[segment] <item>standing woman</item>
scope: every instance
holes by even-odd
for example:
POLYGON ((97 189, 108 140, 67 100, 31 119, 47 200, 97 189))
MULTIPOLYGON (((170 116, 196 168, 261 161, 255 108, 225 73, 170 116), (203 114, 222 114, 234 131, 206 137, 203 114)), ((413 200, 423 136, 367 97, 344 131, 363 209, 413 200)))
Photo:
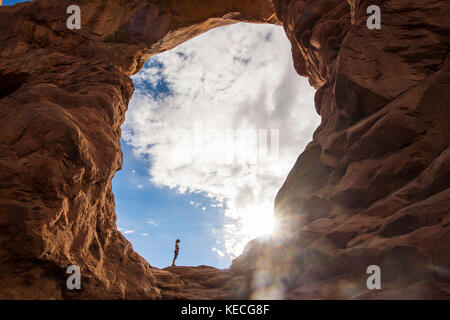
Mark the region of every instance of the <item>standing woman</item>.
POLYGON ((179 247, 180 239, 177 239, 175 243, 174 259, 173 260, 172 267, 176 266, 175 265, 175 260, 177 259, 179 251, 179 247))

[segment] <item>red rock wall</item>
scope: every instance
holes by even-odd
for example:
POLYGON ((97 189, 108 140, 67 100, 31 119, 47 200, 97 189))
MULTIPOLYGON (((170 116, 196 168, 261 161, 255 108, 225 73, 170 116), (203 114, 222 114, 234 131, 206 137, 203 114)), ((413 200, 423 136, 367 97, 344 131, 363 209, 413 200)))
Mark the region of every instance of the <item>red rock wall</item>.
POLYGON ((218 0, 127 1, 119 0, 78 1, 82 11, 82 29, 71 31, 66 28, 66 9, 72 1, 38 0, 32 3, 0 8, 0 217, 0 298, 193 298, 268 297, 309 298, 448 297, 450 265, 449 242, 450 172, 449 129, 449 67, 447 56, 449 44, 449 4, 442 1, 352 1, 322 0, 318 1, 282 0, 218 0), (148 58, 212 28, 238 21, 283 24, 292 45, 296 70, 317 88, 316 108, 323 118, 313 140, 299 158, 274 202, 281 227, 275 239, 263 245, 252 242, 242 256, 235 260, 230 271, 216 271, 203 268, 157 270, 135 253, 127 240, 118 232, 111 183, 114 172, 121 168, 120 129, 134 87, 128 76, 139 71, 148 58), (370 263, 381 266, 383 291, 369 291, 365 286, 365 269, 370 263), (82 291, 66 290, 66 267, 71 264, 80 265, 82 272, 82 291), (370 4, 379 4, 382 11, 382 30, 367 30, 365 8, 370 4))
POLYGON ((313 140, 299 157, 276 198, 275 207, 280 226, 279 237, 266 245, 250 245, 247 252, 233 263, 233 268, 237 273, 262 270, 274 270, 265 277, 271 280, 260 289, 256 280, 251 287, 254 294, 267 292, 267 288, 282 292, 289 298, 448 298, 450 293, 450 105, 450 85, 448 52, 450 40, 450 4, 439 1, 350 1, 351 7, 345 1, 277 1, 277 12, 290 39, 298 73, 308 77, 316 89, 315 104, 322 120, 313 140), (366 286, 366 267, 377 264, 381 269, 382 290, 368 290, 366 286), (369 30, 366 26, 368 5, 380 5, 382 25, 381 30, 369 30))
POLYGON ((186 40, 211 28, 240 21, 279 23, 270 2, 249 0, 245 1, 199 0, 167 1, 92 0, 76 1, 81 8, 82 29, 71 31, 66 28, 66 9, 73 1, 39 0, 0 9, 0 166, 0 298, 138 298, 143 299, 169 297, 163 290, 183 286, 183 282, 175 274, 151 269, 150 264, 134 252, 130 244, 117 230, 114 197, 111 190, 111 181, 116 171, 121 168, 120 129, 134 88, 129 76, 139 71, 150 56, 171 48, 186 40), (81 266, 82 290, 73 292, 66 289, 66 267, 73 264, 81 266))

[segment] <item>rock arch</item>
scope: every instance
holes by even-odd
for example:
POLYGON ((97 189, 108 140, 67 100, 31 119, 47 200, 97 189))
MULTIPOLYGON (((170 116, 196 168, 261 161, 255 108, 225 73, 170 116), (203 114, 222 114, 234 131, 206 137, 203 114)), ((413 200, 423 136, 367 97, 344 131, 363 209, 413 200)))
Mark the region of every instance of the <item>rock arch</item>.
POLYGON ((206 288, 213 288, 211 297, 264 297, 264 289, 254 283, 254 274, 262 270, 271 270, 269 286, 280 286, 286 298, 343 298, 448 297, 450 178, 449 123, 448 26, 449 4, 441 1, 373 1, 382 7, 382 30, 368 30, 365 25, 367 1, 304 0, 120 0, 78 1, 82 11, 82 29, 71 31, 66 28, 66 9, 72 1, 39 0, 0 9, 0 211, 0 298, 131 298, 150 299, 200 296, 189 285, 196 282, 206 288), (178 274, 153 268, 133 251, 128 241, 117 231, 111 182, 114 172, 121 168, 120 129, 134 87, 128 76, 139 71, 150 56, 169 49, 209 29, 239 21, 282 24, 291 43, 297 73, 307 77, 317 90, 315 105, 323 120, 310 144, 300 156, 277 196, 275 206, 285 237, 263 245, 252 242, 226 273, 208 268, 178 270, 178 274), (372 264, 381 265, 384 292, 367 291, 365 268, 372 264), (71 292, 65 288, 66 267, 71 264, 80 265, 83 275, 81 292, 71 292), (205 274, 200 281, 195 275, 205 274))

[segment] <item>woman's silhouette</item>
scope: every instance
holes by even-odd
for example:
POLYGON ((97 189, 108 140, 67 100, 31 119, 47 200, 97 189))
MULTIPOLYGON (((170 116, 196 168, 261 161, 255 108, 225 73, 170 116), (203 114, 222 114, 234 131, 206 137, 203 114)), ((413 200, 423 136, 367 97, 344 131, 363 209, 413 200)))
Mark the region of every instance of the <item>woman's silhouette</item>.
POLYGON ((179 250, 179 244, 181 240, 179 239, 177 239, 175 243, 174 259, 173 260, 172 267, 176 266, 175 265, 175 261, 178 256, 179 250))

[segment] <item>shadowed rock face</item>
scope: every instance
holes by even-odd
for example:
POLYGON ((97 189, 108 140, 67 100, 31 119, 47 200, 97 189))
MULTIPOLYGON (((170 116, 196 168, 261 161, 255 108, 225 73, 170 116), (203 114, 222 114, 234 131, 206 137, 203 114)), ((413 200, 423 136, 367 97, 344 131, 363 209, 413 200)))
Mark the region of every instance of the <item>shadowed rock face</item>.
POLYGON ((296 69, 300 75, 308 76, 312 85, 317 88, 314 104, 322 119, 313 140, 299 157, 274 201, 276 213, 281 226, 276 246, 274 241, 239 257, 233 264, 233 269, 249 270, 249 265, 260 265, 259 269, 274 270, 267 276, 269 284, 282 291, 287 298, 448 298, 450 291, 450 129, 450 84, 448 56, 450 22, 442 15, 450 13, 450 5, 436 1, 350 1, 350 6, 342 1, 278 1, 276 7, 293 47, 296 69), (382 274, 382 290, 369 291, 366 286, 366 268, 373 264, 380 266, 382 274), (377 3, 381 7, 382 30, 368 30, 366 8, 377 3), (253 255, 256 250, 262 251, 259 255, 253 255))
POLYGON ((78 1, 82 11, 82 30, 69 31, 66 27, 68 1, 39 0, 0 9, 0 298, 112 299, 311 298, 448 298, 450 289, 450 117, 449 106, 450 84, 448 56, 450 4, 437 0, 348 1, 328 0, 192 0, 122 1, 118 0, 78 1), (129 76, 139 71, 150 56, 169 49, 207 30, 239 21, 282 24, 291 43, 295 69, 316 88, 315 106, 322 119, 313 140, 299 157, 274 202, 280 230, 266 242, 252 241, 227 271, 204 266, 156 269, 134 252, 130 244, 117 229, 111 182, 114 173, 121 168, 120 129, 134 87, 129 76), (65 269, 72 264, 80 265, 82 273, 82 291, 67 291, 65 269), (379 264, 382 272, 382 290, 369 291, 366 286, 366 267, 379 264), (366 7, 378 3, 382 13, 382 30, 366 29, 366 7))

